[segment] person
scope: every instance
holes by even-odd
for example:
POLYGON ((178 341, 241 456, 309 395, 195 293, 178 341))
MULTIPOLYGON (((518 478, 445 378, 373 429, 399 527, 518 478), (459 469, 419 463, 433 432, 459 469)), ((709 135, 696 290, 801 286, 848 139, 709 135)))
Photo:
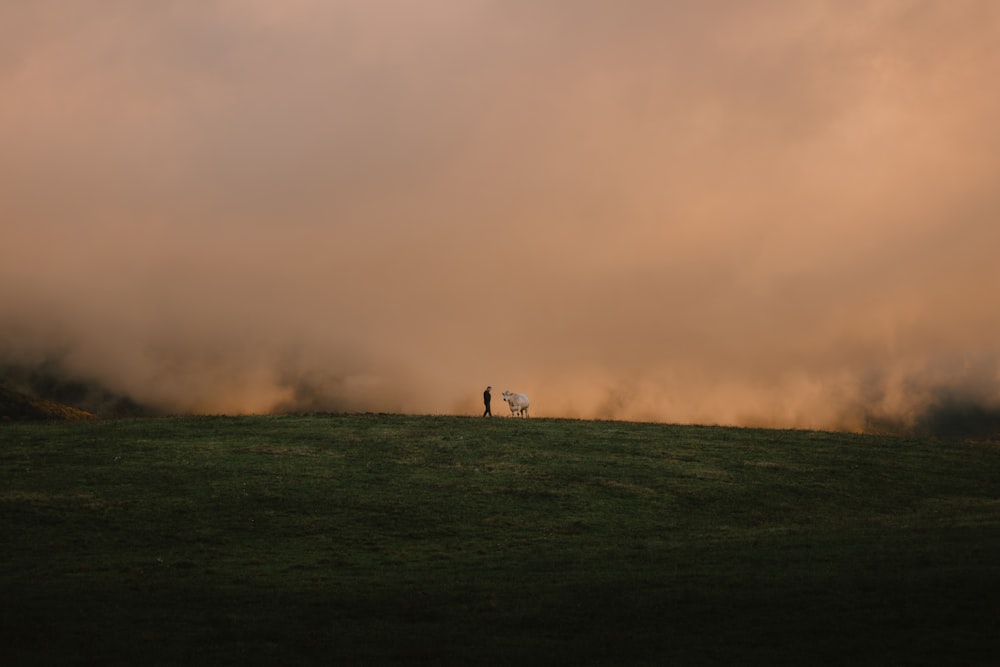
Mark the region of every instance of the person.
POLYGON ((491 386, 487 386, 486 390, 484 392, 483 397, 485 408, 483 415, 483 417, 492 416, 490 404, 491 404, 491 386))

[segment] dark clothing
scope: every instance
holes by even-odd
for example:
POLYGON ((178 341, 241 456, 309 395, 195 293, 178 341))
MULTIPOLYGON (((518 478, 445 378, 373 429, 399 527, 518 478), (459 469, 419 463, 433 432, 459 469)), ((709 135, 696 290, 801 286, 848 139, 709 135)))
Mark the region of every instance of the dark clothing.
POLYGON ((488 416, 492 416, 490 405, 491 401, 491 394, 488 388, 486 391, 484 391, 483 397, 485 408, 483 415, 483 417, 488 416))

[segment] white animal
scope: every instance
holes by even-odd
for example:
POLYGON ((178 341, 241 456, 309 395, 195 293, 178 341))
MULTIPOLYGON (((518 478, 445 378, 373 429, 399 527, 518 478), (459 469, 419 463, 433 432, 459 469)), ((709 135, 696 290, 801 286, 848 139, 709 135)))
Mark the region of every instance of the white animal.
POLYGON ((528 395, 521 393, 513 393, 505 390, 502 395, 503 400, 507 402, 513 416, 519 416, 528 417, 529 402, 528 395))

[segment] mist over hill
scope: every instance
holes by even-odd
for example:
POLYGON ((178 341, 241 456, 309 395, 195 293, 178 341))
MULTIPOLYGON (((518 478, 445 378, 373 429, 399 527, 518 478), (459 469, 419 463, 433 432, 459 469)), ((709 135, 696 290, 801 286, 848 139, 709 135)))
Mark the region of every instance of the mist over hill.
POLYGON ((528 393, 536 416, 848 431, 872 429, 991 437, 1000 421, 999 190, 1000 156, 1000 4, 994 0, 828 2, 597 1, 337 0, 58 3, 0 2, 0 195, 5 220, 0 255, 0 362, 16 362, 13 383, 23 391, 112 416, 153 408, 171 414, 260 414, 300 410, 477 415, 485 386, 528 393))
MULTIPOLYGON (((72 373, 54 356, 36 363, 0 363, 0 420, 36 420, 144 417, 165 414, 163 409, 139 402, 102 384, 99 380, 72 373)), ((905 414, 883 412, 875 408, 884 399, 874 400, 870 406, 857 406, 864 419, 860 432, 936 438, 990 440, 1000 439, 1000 404, 987 398, 985 392, 972 392, 943 386, 920 390, 920 408, 905 414)), ((345 390, 344 383, 335 379, 325 379, 317 375, 311 378, 296 377, 287 380, 294 389, 287 400, 274 405, 271 414, 366 411, 364 405, 345 401, 338 396, 345 390)), ((611 406, 605 419, 618 420, 611 406)))
POLYGON ((70 419, 104 417, 130 417, 151 416, 159 412, 149 406, 143 405, 129 397, 115 392, 102 385, 98 380, 72 376, 58 361, 49 359, 36 364, 0 363, 0 418, 19 419, 70 419))

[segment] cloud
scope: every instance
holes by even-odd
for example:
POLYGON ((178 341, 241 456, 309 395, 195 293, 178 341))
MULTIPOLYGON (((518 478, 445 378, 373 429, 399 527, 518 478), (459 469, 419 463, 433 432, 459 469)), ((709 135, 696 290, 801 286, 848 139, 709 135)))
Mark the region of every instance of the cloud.
POLYGON ((972 394, 986 406, 999 398, 992 383, 970 382, 968 367, 995 378, 1000 318, 990 288, 999 278, 995 262, 1000 98, 992 86, 1000 61, 1000 13, 989 0, 952 2, 636 2, 620 8, 601 2, 383 2, 191 3, 37 3, 3 8, 0 82, 6 102, 0 113, 0 188, 7 240, 0 252, 0 323, 7 357, 60 355, 72 370, 166 409, 208 411, 343 409, 474 413, 484 385, 531 393, 538 414, 859 429, 874 415, 916 423, 934 386, 972 394))

